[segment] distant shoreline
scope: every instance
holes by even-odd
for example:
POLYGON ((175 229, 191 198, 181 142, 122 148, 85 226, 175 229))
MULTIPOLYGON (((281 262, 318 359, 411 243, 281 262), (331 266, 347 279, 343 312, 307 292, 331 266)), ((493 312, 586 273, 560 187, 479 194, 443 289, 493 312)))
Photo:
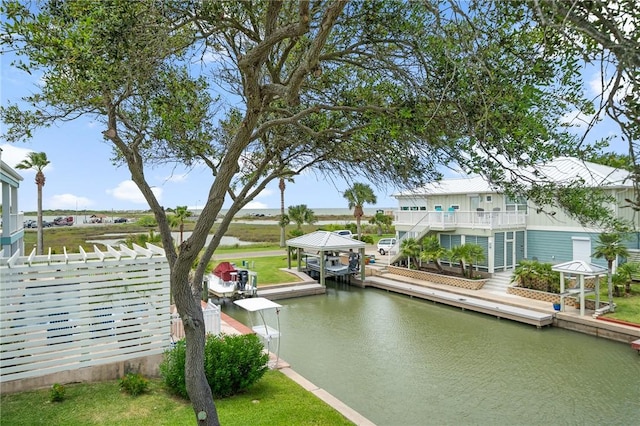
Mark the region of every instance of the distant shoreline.
MULTIPOLYGON (((62 216, 89 216, 95 214, 101 214, 110 217, 117 217, 129 215, 150 215, 153 213, 149 210, 114 210, 43 210, 43 216, 53 217, 62 216)), ((246 208, 239 211, 236 216, 238 218, 262 215, 265 217, 280 215, 280 209, 268 208, 262 209, 246 208)), ((314 212, 316 216, 353 216, 353 210, 346 208, 308 208, 314 212)), ((364 210, 365 216, 373 216, 379 210, 389 214, 397 209, 397 207, 373 207, 364 206, 364 210)), ((23 211, 23 216, 37 216, 37 211, 23 211)), ((225 215, 229 209, 221 209, 219 216, 225 215)), ((202 209, 189 209, 195 213, 199 213, 202 209)))

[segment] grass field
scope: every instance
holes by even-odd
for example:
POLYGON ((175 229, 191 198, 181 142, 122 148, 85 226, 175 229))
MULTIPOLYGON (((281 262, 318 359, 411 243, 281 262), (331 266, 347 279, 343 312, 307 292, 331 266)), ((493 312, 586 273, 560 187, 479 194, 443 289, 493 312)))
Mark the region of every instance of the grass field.
MULTIPOLYGON (((135 397, 120 391, 117 381, 65 385, 66 391, 64 400, 60 402, 49 402, 49 389, 3 395, 0 400, 2 425, 24 426, 93 425, 125 426, 132 425, 138 426, 185 425, 195 424, 195 417, 190 403, 168 393, 159 379, 153 379, 148 393, 135 397)), ((227 426, 264 425, 353 425, 345 417, 278 371, 269 371, 245 393, 216 401, 220 424, 227 426)))

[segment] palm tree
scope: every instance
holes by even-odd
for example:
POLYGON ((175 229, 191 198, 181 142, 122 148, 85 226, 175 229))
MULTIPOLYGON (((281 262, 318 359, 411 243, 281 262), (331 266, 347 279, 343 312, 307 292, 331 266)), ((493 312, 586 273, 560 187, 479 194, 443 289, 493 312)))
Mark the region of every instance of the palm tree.
POLYGON ((33 169, 36 171, 35 182, 37 186, 37 254, 43 254, 43 230, 42 207, 42 188, 45 184, 45 178, 43 170, 50 163, 45 152, 30 152, 25 160, 24 160, 15 167, 18 169, 33 169))
POLYGON ((346 190, 343 195, 348 202, 348 209, 354 209, 354 216, 356 220, 358 239, 361 239, 361 219, 364 214, 363 209, 364 203, 375 204, 377 201, 376 195, 369 185, 361 183, 355 183, 352 187, 346 190))
POLYGON ((635 275, 640 273, 640 262, 626 262, 618 267, 615 274, 613 278, 614 280, 618 280, 620 284, 624 284, 625 288, 625 294, 630 297, 631 293, 631 283, 635 275))
POLYGON ((464 259, 466 255, 465 251, 465 247, 466 246, 462 245, 452 247, 448 251, 448 257, 451 263, 455 263, 458 262, 461 268, 462 277, 466 276, 464 259))
POLYGON ((613 284, 612 280, 613 264, 618 256, 624 257, 628 257, 628 249, 622 243, 622 235, 619 233, 602 233, 598 236, 597 245, 592 256, 598 259, 603 258, 607 261, 608 273, 608 290, 609 308, 611 312, 614 312, 613 295, 613 284))
POLYGON ((400 251, 403 256, 407 257, 408 261, 408 268, 411 269, 411 259, 416 258, 420 255, 421 249, 419 242, 414 238, 406 238, 401 241, 400 247, 400 251))
POLYGON ((461 260, 468 266, 467 271, 467 277, 472 279, 472 269, 473 264, 477 264, 485 260, 485 256, 483 247, 477 244, 472 243, 468 243, 463 245, 464 248, 462 252, 462 256, 461 260))
POLYGON ((387 228, 391 225, 392 221, 392 217, 381 212, 377 212, 369 221, 370 224, 377 226, 377 231, 378 235, 382 235, 383 231, 383 227, 387 228))
POLYGON ((432 236, 423 240, 423 250, 420 255, 420 258, 428 262, 433 261, 439 271, 443 271, 440 259, 444 258, 447 251, 440 243, 437 236, 432 236))
POLYGON ((179 244, 182 244, 183 240, 184 224, 187 218, 191 216, 192 212, 188 210, 187 206, 177 206, 175 210, 173 215, 169 217, 169 223, 171 227, 179 226, 180 238, 179 244))
POLYGON ((149 234, 132 234, 125 240, 120 242, 133 249, 133 244, 136 244, 142 247, 146 247, 146 243, 162 246, 162 237, 160 233, 156 234, 153 230, 149 230, 149 234))
POLYGON ((285 247, 285 228, 290 222, 289 218, 285 212, 285 207, 284 194, 286 187, 286 182, 293 183, 294 181, 292 176, 291 171, 287 171, 279 177, 280 203, 280 208, 281 212, 279 224, 280 228, 280 247, 285 247))
POLYGON ((302 205, 290 206, 288 209, 288 216, 291 220, 295 222, 298 230, 302 230, 301 229, 302 224, 307 223, 311 225, 316 222, 316 218, 314 212, 308 208, 306 204, 300 204, 302 205))

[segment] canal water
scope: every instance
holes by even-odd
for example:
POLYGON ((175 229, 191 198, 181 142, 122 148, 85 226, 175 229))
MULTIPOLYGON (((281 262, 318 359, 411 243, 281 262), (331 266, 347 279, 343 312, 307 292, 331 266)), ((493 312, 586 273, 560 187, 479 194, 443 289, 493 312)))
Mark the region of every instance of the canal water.
MULTIPOLYGON (((281 336, 280 355, 297 372, 318 386, 326 390, 378 425, 431 425, 435 424, 518 425, 593 424, 624 425, 640 425, 640 357, 629 345, 555 328, 538 329, 534 327, 374 289, 363 289, 330 283, 326 294, 278 301, 283 307, 279 314, 281 336)), ((225 303, 222 311, 249 326, 261 323, 255 314, 250 314, 230 303, 225 303)), ((276 313, 268 313, 265 317, 268 325, 277 326, 276 313)))

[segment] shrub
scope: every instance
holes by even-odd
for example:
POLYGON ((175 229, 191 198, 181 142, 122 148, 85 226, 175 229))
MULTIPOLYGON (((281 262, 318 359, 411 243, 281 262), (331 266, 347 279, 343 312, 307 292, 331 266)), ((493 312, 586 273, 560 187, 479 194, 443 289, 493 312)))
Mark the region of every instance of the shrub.
MULTIPOLYGON (((249 387, 262 377, 267 370, 268 355, 263 351, 264 347, 256 334, 240 335, 208 335, 205 345, 205 373, 214 398, 227 397, 241 392, 249 387)), ((185 375, 186 346, 184 340, 178 341, 175 347, 165 353, 165 358, 159 368, 165 384, 178 395, 188 399, 186 388, 185 375)))
POLYGON ((186 356, 186 343, 184 339, 178 341, 172 349, 165 351, 164 358, 159 367, 160 372, 165 384, 174 393, 188 400, 188 394, 186 388, 185 370, 186 356))
MULTIPOLYGON (((368 244, 374 244, 374 240, 372 236, 370 235, 361 235, 360 240, 368 244)), ((357 236, 356 237, 357 239, 357 236)))
POLYGON ((56 384, 53 384, 50 392, 50 401, 53 402, 59 402, 64 400, 66 390, 64 386, 58 383, 54 383, 56 384))
POLYGON ((554 293, 559 293, 560 287, 560 273, 552 270, 552 264, 548 263, 542 263, 535 260, 521 260, 516 267, 512 279, 513 282, 517 282, 520 287, 554 293))
POLYGON ((153 227, 157 226, 157 223, 155 217, 151 216, 141 216, 136 222, 137 225, 145 227, 153 227))
POLYGON ((121 390, 123 390, 129 394, 133 396, 137 396, 147 391, 149 386, 149 381, 140 374, 129 373, 120 379, 119 385, 121 390))
POLYGON ((263 351, 264 347, 258 336, 254 334, 246 335, 230 335, 210 336, 207 340, 205 346, 205 372, 214 397, 227 397, 238 393, 246 389, 262 377, 267 370, 268 355, 263 351))

